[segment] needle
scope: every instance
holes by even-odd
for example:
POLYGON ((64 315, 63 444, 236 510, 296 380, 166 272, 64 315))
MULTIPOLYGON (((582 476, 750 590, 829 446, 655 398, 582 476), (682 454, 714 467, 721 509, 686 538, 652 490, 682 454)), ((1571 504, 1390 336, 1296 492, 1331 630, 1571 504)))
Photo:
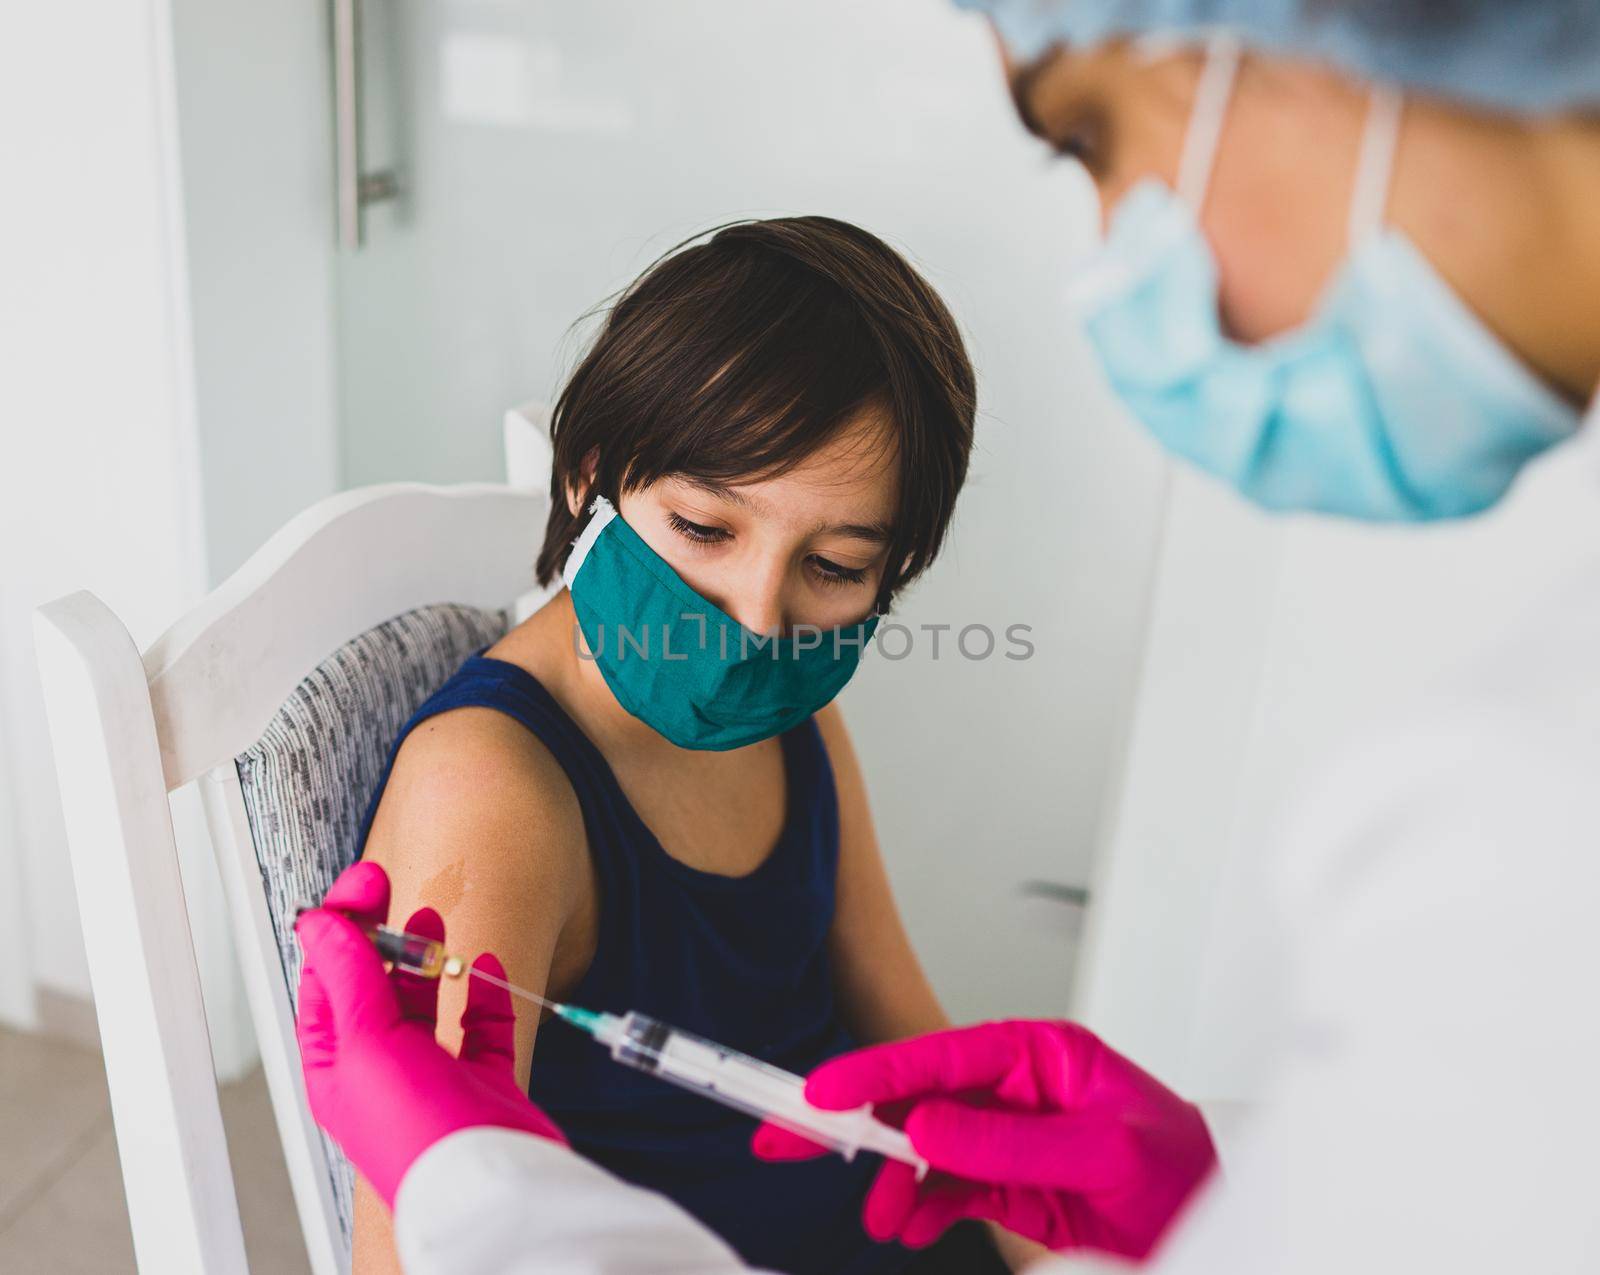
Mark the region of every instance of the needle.
POLYGON ((475 967, 468 966, 468 973, 489 983, 504 989, 513 995, 518 996, 554 1011, 560 1008, 559 1003, 527 990, 475 967))

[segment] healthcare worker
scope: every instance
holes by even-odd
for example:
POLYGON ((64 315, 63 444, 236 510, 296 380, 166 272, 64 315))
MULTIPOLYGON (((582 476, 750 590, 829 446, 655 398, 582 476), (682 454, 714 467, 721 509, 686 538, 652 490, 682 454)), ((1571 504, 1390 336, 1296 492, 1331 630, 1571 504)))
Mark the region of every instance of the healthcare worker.
MULTIPOLYGON (((1307 796, 1278 858, 1291 1004, 1268 1097, 1222 1178, 1195 1110, 1079 1027, 1053 1022, 989 1024, 847 1054, 814 1072, 806 1092, 819 1105, 898 1102, 913 1142, 939 1171, 922 1184, 886 1165, 866 1205, 870 1231, 921 1244, 958 1216, 992 1217, 1061 1251, 1063 1271, 1148 1253, 1163 1274, 1600 1272, 1600 697, 1600 545, 1550 545, 1575 560, 1568 588, 1492 637, 1477 665, 1418 697, 1307 796)), ((1261 505, 1393 522, 1456 516, 1491 506, 1531 458, 1575 433, 1600 379, 1600 118, 1600 6, 1568 0, 1523 5, 1474 0, 1001 1, 990 4, 1028 125, 1089 165, 1109 213, 1106 249, 1076 287, 1090 337, 1131 412, 1171 448, 1261 505), (1157 30, 1200 42, 1204 53, 1120 38, 1157 30), (1226 23, 1248 46, 1241 50, 1198 22, 1226 23)), ((683 1213, 579 1160, 509 1080, 509 1002, 475 981, 459 1060, 434 1044, 430 990, 385 972, 358 927, 387 913, 387 882, 361 864, 299 926, 307 957, 299 1026, 312 1110, 395 1209, 401 1253, 411 1272, 731 1270, 736 1259, 683 1213)), ((777 1156, 803 1149, 765 1130, 756 1149, 777 1156)))

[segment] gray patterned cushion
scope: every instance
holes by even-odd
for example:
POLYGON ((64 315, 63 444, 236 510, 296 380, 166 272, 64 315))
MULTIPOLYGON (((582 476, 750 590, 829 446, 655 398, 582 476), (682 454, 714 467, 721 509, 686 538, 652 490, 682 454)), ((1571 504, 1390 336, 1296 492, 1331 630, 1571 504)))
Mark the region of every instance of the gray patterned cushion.
MULTIPOLYGON (((339 872, 353 861, 362 820, 397 734, 415 710, 452 675, 472 652, 497 640, 508 628, 505 614, 445 603, 417 609, 382 623, 334 652, 294 690, 255 745, 236 758, 243 797, 291 1004, 300 974, 300 954, 291 929, 299 904, 320 899, 339 872)), ((334 1143, 323 1140, 348 1256, 351 1232, 351 1169, 334 1143)))

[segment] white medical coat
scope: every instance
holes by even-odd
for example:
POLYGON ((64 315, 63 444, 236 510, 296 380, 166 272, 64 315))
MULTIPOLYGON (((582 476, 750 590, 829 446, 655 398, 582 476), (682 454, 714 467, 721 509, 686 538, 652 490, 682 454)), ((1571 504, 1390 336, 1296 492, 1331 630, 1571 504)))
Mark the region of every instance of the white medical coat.
MULTIPOLYGON (((1482 658, 1369 738, 1304 799, 1277 861, 1282 875, 1282 929, 1294 942, 1285 1050, 1264 1103, 1224 1171, 1149 1268, 1159 1275, 1347 1275, 1372 1271, 1464 1275, 1571 1275, 1600 1273, 1600 544, 1546 607, 1519 618, 1482 658)), ((410 1275, 506 1275, 511 1272, 716 1272, 740 1269, 732 1252, 669 1201, 623 1184, 557 1146, 502 1131, 469 1131, 445 1140, 418 1160, 399 1190, 396 1219, 400 1249, 410 1275)), ((1060 1273, 1103 1269, 1081 1258, 1050 1264, 1060 1273)))

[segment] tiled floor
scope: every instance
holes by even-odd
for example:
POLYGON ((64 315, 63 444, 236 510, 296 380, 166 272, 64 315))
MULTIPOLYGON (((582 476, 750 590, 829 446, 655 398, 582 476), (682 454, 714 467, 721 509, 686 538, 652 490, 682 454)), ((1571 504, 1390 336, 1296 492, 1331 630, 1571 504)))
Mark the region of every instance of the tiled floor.
MULTIPOLYGON (((99 1054, 76 1046, 0 1029, 0 1271, 52 1275, 115 1275, 136 1270, 102 1065, 99 1054)), ((245 1081, 222 1089, 222 1100, 252 1275, 307 1275, 308 1266, 262 1078, 258 1072, 245 1081)))

